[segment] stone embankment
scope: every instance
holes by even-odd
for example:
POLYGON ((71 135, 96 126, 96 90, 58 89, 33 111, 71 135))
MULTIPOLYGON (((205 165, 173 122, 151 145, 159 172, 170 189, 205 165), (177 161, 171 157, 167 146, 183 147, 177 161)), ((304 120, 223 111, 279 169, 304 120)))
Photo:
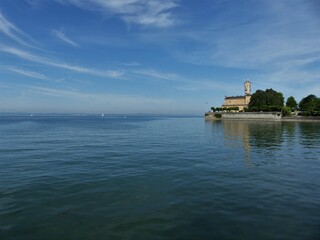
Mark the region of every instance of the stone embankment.
POLYGON ((225 120, 281 120, 282 118, 281 113, 279 112, 225 112, 219 113, 207 112, 205 115, 205 120, 220 120, 218 119, 225 120))
POLYGON ((320 122, 320 117, 305 117, 301 116, 287 117, 283 117, 280 112, 222 112, 216 113, 212 112, 209 112, 205 113, 205 120, 209 121, 214 120, 261 120, 280 121, 295 122, 299 121, 304 122, 320 122))

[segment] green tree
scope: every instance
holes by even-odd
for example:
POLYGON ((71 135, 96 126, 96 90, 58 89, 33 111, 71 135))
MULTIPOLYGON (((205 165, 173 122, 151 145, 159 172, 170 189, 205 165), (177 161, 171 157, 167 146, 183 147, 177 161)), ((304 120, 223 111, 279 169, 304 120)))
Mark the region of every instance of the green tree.
POLYGON ((284 116, 290 117, 291 115, 291 107, 283 107, 281 111, 283 117, 284 116))
POLYGON ((317 98, 315 95, 311 94, 301 100, 299 104, 299 107, 301 111, 303 111, 311 113, 311 115, 315 115, 316 113, 320 111, 320 98, 317 98))
POLYGON ((266 89, 265 91, 261 90, 257 90, 254 94, 252 94, 250 102, 248 107, 250 112, 251 111, 270 111, 274 109, 280 109, 283 107, 284 103, 284 99, 283 94, 272 89, 266 89))
POLYGON ((297 109, 297 105, 298 105, 296 101, 293 96, 291 96, 287 99, 286 103, 286 107, 289 107, 291 110, 292 111, 297 109))
POLYGON ((215 107, 211 107, 211 109, 214 113, 216 110, 216 108, 215 107))

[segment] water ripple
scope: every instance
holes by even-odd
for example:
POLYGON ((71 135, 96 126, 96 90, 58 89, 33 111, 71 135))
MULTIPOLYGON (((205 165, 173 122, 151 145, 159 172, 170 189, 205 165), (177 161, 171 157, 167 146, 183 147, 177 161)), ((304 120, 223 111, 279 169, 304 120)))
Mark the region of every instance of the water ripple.
POLYGON ((63 117, 17 118, 0 118, 0 239, 7 239, 281 239, 316 239, 320 232, 320 192, 320 124, 306 123, 218 122, 204 122, 202 118, 160 118, 138 117, 126 118, 63 117))

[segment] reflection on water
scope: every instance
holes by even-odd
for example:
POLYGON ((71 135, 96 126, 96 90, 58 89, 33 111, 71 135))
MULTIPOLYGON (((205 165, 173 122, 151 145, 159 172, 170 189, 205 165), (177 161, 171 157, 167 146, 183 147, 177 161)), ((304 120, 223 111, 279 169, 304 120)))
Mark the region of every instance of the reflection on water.
POLYGON ((318 123, 300 123, 299 126, 298 130, 300 138, 300 144, 304 145, 307 148, 318 148, 320 145, 320 124, 318 123))
POLYGON ((31 123, 29 118, 0 118, 0 132, 4 137, 0 141, 0 239, 24 240, 29 239, 83 239, 87 240, 94 239, 216 239, 259 240, 280 239, 289 240, 318 239, 320 226, 320 174, 320 125, 314 123, 234 121, 204 122, 202 118, 105 118, 98 117, 34 118, 31 123))
POLYGON ((263 163, 258 159, 264 159, 265 164, 271 163, 275 159, 280 157, 286 154, 293 157, 295 156, 295 152, 301 155, 301 147, 306 148, 320 148, 320 123, 304 122, 291 122, 269 121, 215 121, 213 122, 206 122, 212 129, 214 139, 215 138, 220 137, 220 139, 226 147, 232 151, 232 149, 244 149, 245 162, 247 166, 255 166, 263 163), (253 163, 252 159, 252 154, 255 155, 253 163), (220 128, 222 130, 221 137, 219 132, 220 128), (266 159, 270 159, 269 163, 266 159))

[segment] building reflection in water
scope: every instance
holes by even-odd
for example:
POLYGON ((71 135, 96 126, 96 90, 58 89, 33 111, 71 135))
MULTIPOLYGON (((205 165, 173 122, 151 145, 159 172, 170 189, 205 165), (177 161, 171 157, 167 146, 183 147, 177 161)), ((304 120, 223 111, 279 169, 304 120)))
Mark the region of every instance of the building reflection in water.
POLYGON ((229 148, 236 148, 234 149, 243 148, 245 151, 245 162, 247 166, 254 166, 251 162, 250 141, 250 130, 249 123, 246 121, 223 121, 222 124, 224 135, 224 144, 229 148))
POLYGON ((255 166, 272 164, 276 164, 288 158, 294 159, 298 155, 303 154, 304 158, 320 159, 318 151, 320 144, 320 126, 319 122, 292 122, 270 121, 264 121, 225 120, 221 121, 206 122, 206 126, 210 128, 211 136, 216 149, 226 152, 229 160, 233 160, 242 159, 247 166, 255 166))
MULTIPOLYGON (((256 156, 254 162, 251 159, 252 154, 263 154, 264 159, 270 159, 275 157, 276 150, 280 149, 283 142, 283 132, 282 123, 277 121, 243 121, 225 120, 223 121, 208 122, 208 124, 212 124, 212 129, 218 137, 220 135, 220 141, 223 141, 223 145, 228 149, 238 151, 243 148, 245 156, 245 164, 251 167, 262 163, 258 163, 256 156), (221 136, 219 133, 222 130, 221 136)), ((242 156, 239 152, 237 156, 242 156)))

